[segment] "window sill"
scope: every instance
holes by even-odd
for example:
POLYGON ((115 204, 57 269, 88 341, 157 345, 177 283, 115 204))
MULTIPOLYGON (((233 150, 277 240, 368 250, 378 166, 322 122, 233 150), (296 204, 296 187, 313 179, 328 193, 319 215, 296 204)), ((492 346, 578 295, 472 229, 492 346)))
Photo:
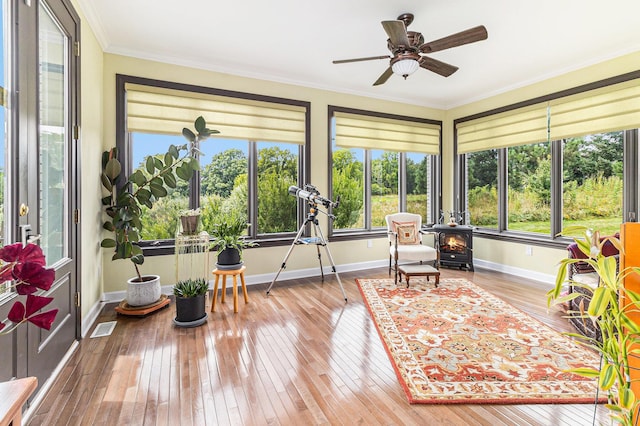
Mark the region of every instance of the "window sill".
POLYGON ((572 242, 572 239, 565 237, 554 237, 539 234, 511 231, 500 231, 487 228, 482 228, 474 227, 473 232, 474 236, 487 239, 525 244, 553 248, 559 248, 563 249, 572 242))

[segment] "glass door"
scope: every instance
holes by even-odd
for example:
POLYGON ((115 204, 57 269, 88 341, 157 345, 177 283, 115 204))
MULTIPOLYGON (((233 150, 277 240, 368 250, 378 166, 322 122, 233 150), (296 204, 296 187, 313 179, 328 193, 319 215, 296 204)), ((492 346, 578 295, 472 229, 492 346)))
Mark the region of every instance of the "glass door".
POLYGON ((56 269, 56 280, 47 295, 54 298, 51 306, 60 309, 53 326, 49 332, 29 324, 27 374, 45 378, 55 368, 75 339, 77 330, 76 281, 76 261, 74 253, 77 219, 75 201, 77 197, 74 181, 77 168, 74 163, 76 142, 73 131, 76 121, 75 67, 77 62, 76 25, 68 6, 64 2, 40 0, 37 4, 37 113, 36 146, 31 146, 31 152, 38 153, 27 161, 30 170, 27 196, 31 207, 28 216, 31 228, 31 240, 37 241, 45 255, 48 266, 56 269))
MULTIPOLYGON (((56 270, 56 278, 50 290, 40 294, 55 298, 46 308, 59 310, 52 328, 47 331, 30 324, 22 325, 11 334, 0 337, 0 382, 16 377, 37 376, 40 387, 45 383, 79 335, 77 296, 78 292, 77 271, 78 223, 77 219, 78 189, 77 114, 77 84, 79 19, 68 0, 0 0, 1 5, 0 100, 0 243, 4 245, 28 240, 40 245, 45 254, 48 266, 56 270)), ((5 319, 16 297, 14 292, 0 286, 0 319, 5 319)))

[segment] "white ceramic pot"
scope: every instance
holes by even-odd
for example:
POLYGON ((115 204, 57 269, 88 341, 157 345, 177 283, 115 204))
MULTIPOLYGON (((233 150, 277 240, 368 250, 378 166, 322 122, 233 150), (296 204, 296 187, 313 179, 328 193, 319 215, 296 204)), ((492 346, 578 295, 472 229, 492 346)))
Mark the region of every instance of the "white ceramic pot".
POLYGON ((139 281, 138 277, 131 278, 127 282, 127 293, 126 297, 127 303, 131 306, 142 306, 151 304, 157 302, 161 296, 161 290, 160 277, 156 275, 142 275, 143 282, 139 281))

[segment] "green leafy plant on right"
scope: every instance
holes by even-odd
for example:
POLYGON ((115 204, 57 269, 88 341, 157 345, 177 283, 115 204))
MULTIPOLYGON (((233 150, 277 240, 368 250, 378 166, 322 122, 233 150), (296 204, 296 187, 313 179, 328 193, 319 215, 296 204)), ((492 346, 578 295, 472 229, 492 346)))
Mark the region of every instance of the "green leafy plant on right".
POLYGON ((615 256, 603 256, 602 251, 604 244, 608 242, 618 249, 621 255, 624 251, 619 239, 611 236, 601 238, 599 232, 583 226, 572 226, 564 229, 561 234, 569 236, 581 234, 583 238, 573 238, 579 249, 587 259, 565 258, 561 260, 554 288, 547 293, 547 306, 564 304, 581 295, 575 292, 563 294, 564 288, 568 282, 571 286, 584 288, 588 293, 592 293, 587 311, 568 313, 594 323, 601 330, 601 339, 576 333, 565 333, 584 345, 598 352, 601 356, 601 366, 599 370, 589 368, 573 369, 569 371, 582 376, 597 378, 599 388, 607 393, 608 401, 606 407, 610 410, 611 418, 619 424, 632 425, 634 415, 640 403, 631 388, 631 379, 629 359, 640 357, 640 325, 634 322, 628 314, 640 314, 640 294, 629 290, 624 287, 623 279, 630 274, 640 274, 640 267, 629 267, 619 270, 615 256), (578 262, 588 263, 595 271, 601 280, 599 286, 594 290, 587 285, 567 279, 567 268, 578 262))
POLYGON ((194 279, 179 280, 174 286, 173 291, 174 296, 179 297, 188 298, 206 294, 208 290, 208 285, 207 281, 203 278, 198 278, 194 279))

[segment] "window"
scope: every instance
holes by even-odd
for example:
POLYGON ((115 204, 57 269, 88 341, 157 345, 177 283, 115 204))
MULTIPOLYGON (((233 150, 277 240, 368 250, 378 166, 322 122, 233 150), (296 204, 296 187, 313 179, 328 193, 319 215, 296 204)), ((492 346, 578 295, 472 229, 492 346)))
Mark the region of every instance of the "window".
POLYGON ((508 215, 507 230, 530 232, 549 235, 551 231, 550 217, 551 205, 550 183, 551 179, 551 160, 550 143, 544 142, 511 147, 507 148, 507 164, 508 202, 507 209, 508 215))
POLYGON ((599 230, 605 235, 609 235, 619 231, 621 220, 623 216, 623 194, 624 132, 620 131, 570 138, 563 141, 563 226, 582 224, 599 230))
POLYGON ((431 180, 432 156, 425 154, 408 152, 406 155, 406 211, 412 213, 421 214, 423 223, 430 223, 435 222, 430 213, 432 210, 431 180))
POLYGON ((307 127, 309 108, 308 103, 167 82, 118 75, 118 103, 122 116, 117 128, 121 153, 131 153, 122 163, 130 172, 144 165, 148 156, 165 153, 169 145, 183 145, 187 142, 181 134, 183 127, 193 128, 193 121, 202 114, 210 128, 221 132, 200 143, 200 169, 189 183, 180 182, 175 189, 171 189, 168 197, 160 199, 151 210, 144 211, 142 237, 154 247, 170 246, 175 235, 179 211, 189 208, 201 208, 201 224, 205 231, 214 224, 218 216, 232 212, 244 214, 250 224, 248 234, 252 239, 276 240, 288 237, 297 230, 299 213, 297 199, 289 195, 288 188, 292 185, 302 185, 302 176, 307 175, 309 142, 307 127))
POLYGON ((498 225, 498 151, 495 149, 480 151, 467 154, 467 179, 466 183, 467 205, 465 209, 471 225, 488 228, 497 229, 498 225))
POLYGON ((460 206, 467 211, 468 222, 486 234, 508 237, 510 231, 534 239, 552 239, 564 228, 571 225, 586 225, 609 235, 617 231, 624 220, 637 221, 638 199, 638 128, 640 124, 636 106, 640 100, 639 73, 636 72, 498 110, 455 121, 458 160, 460 206))
POLYGON ((386 228, 385 215, 401 211, 407 211, 423 215, 423 223, 433 223, 440 204, 435 195, 439 186, 439 179, 434 178, 439 167, 440 131, 441 123, 436 121, 403 117, 335 107, 329 107, 331 135, 331 154, 332 166, 330 170, 332 186, 331 195, 334 200, 340 199, 340 206, 333 210, 332 235, 363 233, 386 228))

